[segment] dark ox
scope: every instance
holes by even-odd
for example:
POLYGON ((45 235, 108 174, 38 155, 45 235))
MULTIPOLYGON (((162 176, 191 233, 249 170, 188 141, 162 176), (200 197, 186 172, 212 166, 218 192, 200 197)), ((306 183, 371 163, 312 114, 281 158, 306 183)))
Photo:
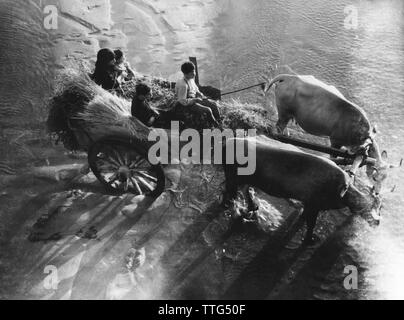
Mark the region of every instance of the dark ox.
POLYGON ((381 198, 373 192, 363 193, 351 183, 349 175, 330 160, 325 158, 306 153, 295 147, 264 137, 255 138, 238 138, 230 139, 227 143, 234 143, 234 139, 244 144, 244 152, 249 155, 256 154, 256 169, 253 175, 246 176, 238 175, 239 164, 228 164, 224 166, 226 178, 226 197, 227 201, 235 198, 238 186, 247 185, 255 186, 269 195, 281 198, 300 200, 304 206, 303 215, 307 224, 307 231, 305 237, 305 244, 314 241, 313 232, 319 212, 324 210, 337 209, 348 207, 352 213, 361 215, 372 225, 378 225, 380 218, 381 198))
MULTIPOLYGON (((376 160, 375 166, 368 165, 366 172, 369 178, 374 184, 376 193, 380 193, 383 181, 387 178, 387 169, 392 166, 386 163, 387 152, 381 153, 377 144, 374 139, 377 130, 372 127, 363 109, 348 100, 334 87, 324 83, 312 76, 288 75, 279 75, 270 82, 265 89, 265 93, 276 83, 275 94, 278 113, 277 131, 282 134, 290 120, 294 119, 298 125, 308 133, 318 136, 325 136, 330 138, 331 146, 338 149, 344 147, 354 154, 361 154, 369 147, 368 155, 376 160)), ((360 158, 356 166, 360 165, 362 158, 360 158)))

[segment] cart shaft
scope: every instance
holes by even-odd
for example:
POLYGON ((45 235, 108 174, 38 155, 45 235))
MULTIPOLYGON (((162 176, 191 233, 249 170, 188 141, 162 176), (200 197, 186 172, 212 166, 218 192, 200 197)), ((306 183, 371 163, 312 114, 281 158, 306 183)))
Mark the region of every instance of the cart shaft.
MULTIPOLYGON (((276 134, 278 135, 273 135, 273 138, 281 142, 294 145, 295 146, 305 148, 311 150, 320 152, 328 154, 334 157, 340 157, 344 159, 333 159, 334 162, 341 165, 347 165, 352 164, 357 155, 348 153, 347 151, 342 151, 339 149, 322 145, 315 143, 305 141, 301 139, 288 137, 276 134)), ((375 165, 376 160, 369 157, 365 159, 364 164, 375 165)))

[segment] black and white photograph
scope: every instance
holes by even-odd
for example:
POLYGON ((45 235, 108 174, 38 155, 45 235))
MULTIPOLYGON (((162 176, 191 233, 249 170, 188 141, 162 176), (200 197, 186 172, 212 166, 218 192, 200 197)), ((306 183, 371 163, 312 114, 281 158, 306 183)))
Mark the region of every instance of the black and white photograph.
POLYGON ((404 300, 404 0, 0 0, 0 300, 128 300, 153 302, 144 319, 180 319, 196 317, 240 317, 252 311, 249 300, 404 300))

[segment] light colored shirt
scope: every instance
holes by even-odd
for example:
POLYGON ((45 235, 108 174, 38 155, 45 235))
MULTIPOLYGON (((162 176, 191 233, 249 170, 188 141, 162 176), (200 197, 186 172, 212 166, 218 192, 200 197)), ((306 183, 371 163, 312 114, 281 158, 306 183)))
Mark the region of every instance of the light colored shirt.
POLYGON ((202 96, 202 94, 199 90, 198 86, 196 84, 194 79, 186 80, 188 79, 182 78, 176 82, 175 93, 176 100, 180 103, 185 106, 189 106, 194 102, 191 100, 199 96, 202 96))
POLYGON ((115 65, 115 69, 118 74, 118 81, 121 82, 125 81, 127 78, 131 79, 134 75, 134 74, 129 63, 129 62, 126 61, 115 65))

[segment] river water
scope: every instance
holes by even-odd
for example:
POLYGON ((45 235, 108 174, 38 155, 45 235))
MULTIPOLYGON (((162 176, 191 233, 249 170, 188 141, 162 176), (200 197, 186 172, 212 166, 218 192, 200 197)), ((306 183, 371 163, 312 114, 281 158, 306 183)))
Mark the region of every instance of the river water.
MULTIPOLYGON (((377 139, 382 148, 388 151, 390 162, 397 164, 404 153, 402 139, 404 128, 404 3, 400 0, 378 0, 372 1, 350 0, 335 1, 331 0, 227 0, 221 2, 220 14, 214 19, 208 46, 199 54, 204 57, 200 64, 202 81, 220 88, 225 91, 257 83, 265 76, 271 77, 275 74, 290 69, 299 74, 312 75, 338 88, 346 97, 365 109, 373 123, 377 124, 379 133, 377 139), (357 23, 349 19, 348 15, 357 13, 357 23)), ((386 191, 396 185, 395 193, 385 193, 382 224, 378 229, 369 231, 360 220, 345 227, 341 227, 326 245, 316 251, 312 262, 295 270, 291 266, 292 280, 279 284, 279 293, 272 294, 272 298, 319 298, 404 299, 404 170, 392 169, 386 183, 386 191), (359 288, 350 292, 343 287, 344 269, 348 264, 358 267, 359 288)), ((265 104, 269 109, 275 100, 271 96, 265 100, 253 90, 232 97, 265 104)))
MULTIPOLYGON (((227 91, 260 82, 263 76, 269 77, 292 70, 299 74, 313 75, 329 84, 336 86, 346 97, 365 109, 372 122, 376 124, 379 132, 377 139, 382 148, 388 151, 389 160, 396 165, 403 155, 404 148, 401 142, 404 130, 404 2, 400 0, 377 0, 373 1, 357 0, 223 0, 217 2, 217 12, 212 17, 210 34, 192 50, 186 45, 181 44, 185 54, 195 55, 199 58, 202 83, 213 85, 227 91)), ((359 220, 341 226, 324 245, 315 251, 310 262, 299 260, 285 272, 287 280, 280 280, 269 298, 404 299, 404 186, 404 170, 392 169, 385 185, 388 192, 395 185, 395 193, 387 192, 385 196, 382 225, 376 230, 370 230, 359 220), (359 286, 357 290, 346 290, 343 285, 344 269, 348 264, 358 268, 359 286)), ((229 97, 263 104, 268 108, 273 108, 275 97, 262 98, 255 89, 229 97)), ((177 59, 159 67, 163 76, 170 76, 174 65, 182 62, 177 59)), ((196 31, 193 38, 200 38, 200 32, 196 31)), ((144 68, 144 64, 139 63, 137 67, 144 68)))
MULTIPOLYGON (((374 1, 344 0, 340 1, 324 0, 270 0, 244 0, 240 1, 228 1, 227 6, 216 20, 216 26, 212 32, 211 64, 204 71, 206 80, 226 90, 257 83, 261 75, 273 76, 277 69, 284 72, 286 64, 296 73, 312 75, 340 89, 345 96, 364 108, 372 121, 377 124, 379 132, 378 140, 383 149, 388 151, 390 162, 397 163, 404 153, 402 138, 404 130, 404 2, 400 0, 378 0, 374 1), (356 9, 358 25, 349 25, 348 13, 356 9)), ((365 234, 360 224, 341 231, 339 237, 344 238, 345 244, 336 263, 326 275, 323 285, 333 279, 340 279, 347 261, 359 267, 360 286, 356 298, 375 299, 404 298, 404 170, 393 168, 386 183, 387 190, 396 184, 396 191, 385 195, 383 214, 384 220, 379 229, 365 234)), ((352 297, 351 293, 345 292, 342 283, 334 285, 334 298, 352 297)), ((262 101, 257 95, 257 91, 241 94, 242 99, 262 101)), ((293 296, 292 289, 285 288, 284 297, 293 296)), ((321 291, 319 297, 324 297, 324 287, 311 292, 321 291)), ((264 102, 267 106, 275 100, 271 97, 264 102)), ((307 267, 304 275, 309 276, 311 270, 307 267)))

